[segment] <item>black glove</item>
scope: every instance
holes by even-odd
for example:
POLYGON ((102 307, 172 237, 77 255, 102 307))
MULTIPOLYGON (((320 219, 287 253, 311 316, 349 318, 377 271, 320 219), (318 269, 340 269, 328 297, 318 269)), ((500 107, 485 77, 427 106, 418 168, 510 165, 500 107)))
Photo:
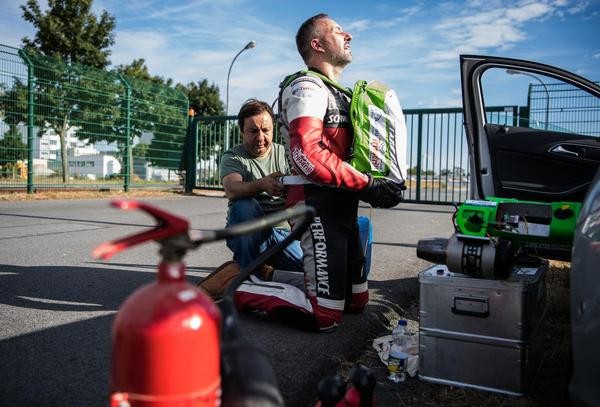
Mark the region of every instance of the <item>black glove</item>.
POLYGON ((367 185, 363 190, 359 191, 359 199, 372 205, 372 207, 379 208, 390 208, 396 206, 402 199, 402 191, 406 189, 403 182, 399 183, 387 178, 374 178, 370 175, 368 175, 369 181, 367 185))

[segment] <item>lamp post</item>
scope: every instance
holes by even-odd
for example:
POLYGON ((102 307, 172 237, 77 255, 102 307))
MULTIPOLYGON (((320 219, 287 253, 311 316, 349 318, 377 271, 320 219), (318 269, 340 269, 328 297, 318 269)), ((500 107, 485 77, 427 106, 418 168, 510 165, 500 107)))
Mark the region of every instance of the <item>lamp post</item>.
POLYGON ((510 75, 525 75, 533 78, 539 82, 543 86, 546 96, 545 120, 544 129, 548 131, 549 109, 550 97, 549 92, 545 83, 537 76, 533 74, 526 72, 510 69, 506 69, 506 73, 510 75))
MULTIPOLYGON (((227 78, 226 89, 226 116, 228 116, 229 94, 229 90, 230 76, 233 65, 237 58, 242 53, 246 50, 254 48, 256 45, 256 41, 250 41, 235 55, 229 67, 227 78)), ((229 122, 227 119, 227 133, 225 143, 225 150, 229 150, 229 122)))

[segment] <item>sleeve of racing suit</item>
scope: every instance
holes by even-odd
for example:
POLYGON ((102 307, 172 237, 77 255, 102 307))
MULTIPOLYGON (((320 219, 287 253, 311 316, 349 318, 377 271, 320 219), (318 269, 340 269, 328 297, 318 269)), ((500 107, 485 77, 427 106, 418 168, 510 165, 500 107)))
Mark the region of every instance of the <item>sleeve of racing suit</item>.
POLYGON ((292 163, 299 172, 315 183, 334 186, 352 190, 361 190, 368 184, 368 177, 355 169, 341 157, 326 146, 323 142, 323 119, 326 113, 328 100, 328 93, 322 81, 307 76, 296 79, 284 92, 284 98, 289 126, 290 154, 292 163))

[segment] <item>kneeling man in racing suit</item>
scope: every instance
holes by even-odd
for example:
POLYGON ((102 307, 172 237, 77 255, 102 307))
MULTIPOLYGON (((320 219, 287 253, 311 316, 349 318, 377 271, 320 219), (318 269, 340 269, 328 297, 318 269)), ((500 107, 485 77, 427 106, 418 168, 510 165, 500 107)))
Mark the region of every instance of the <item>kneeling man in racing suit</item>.
MULTIPOLYGON (((297 77, 280 92, 280 130, 285 143, 292 170, 302 182, 289 186, 286 206, 307 205, 316 208, 316 216, 301 238, 304 277, 298 286, 270 281, 261 281, 255 276, 249 281, 242 284, 235 294, 236 305, 241 310, 259 310, 285 317, 286 321, 314 330, 325 332, 333 330, 340 324, 344 312, 362 312, 368 301, 367 279, 363 270, 364 258, 360 244, 357 221, 359 199, 369 203, 374 207, 390 208, 398 204, 402 198, 402 185, 385 178, 374 178, 353 168, 348 162, 353 140, 353 132, 349 117, 349 98, 337 89, 324 83, 320 78, 307 74, 297 77)), ((343 69, 352 59, 350 44, 352 37, 327 15, 320 14, 306 20, 299 29, 296 38, 298 50, 308 68, 337 81, 343 69)))

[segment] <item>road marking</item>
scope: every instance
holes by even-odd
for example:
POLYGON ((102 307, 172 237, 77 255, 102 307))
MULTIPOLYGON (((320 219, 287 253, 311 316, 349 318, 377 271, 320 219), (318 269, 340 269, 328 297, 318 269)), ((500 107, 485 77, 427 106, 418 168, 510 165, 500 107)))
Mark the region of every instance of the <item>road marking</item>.
POLYGON ((102 304, 86 303, 80 302, 64 301, 48 299, 41 298, 37 298, 22 296, 17 296, 17 298, 24 299, 30 301, 44 303, 52 304, 71 305, 87 306, 94 307, 102 307, 102 304))

